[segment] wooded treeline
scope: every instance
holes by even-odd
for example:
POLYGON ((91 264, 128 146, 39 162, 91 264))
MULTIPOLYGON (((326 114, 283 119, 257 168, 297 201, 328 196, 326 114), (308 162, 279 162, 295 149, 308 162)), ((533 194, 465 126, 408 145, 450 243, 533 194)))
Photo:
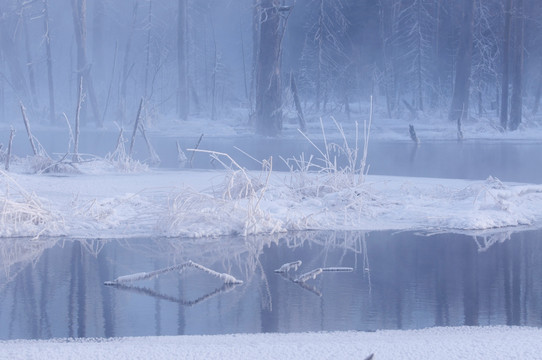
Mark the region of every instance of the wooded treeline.
POLYGON ((100 127, 112 120, 122 124, 133 120, 140 99, 145 98, 145 121, 207 117, 217 120, 241 113, 261 134, 274 135, 280 133, 285 118, 302 123, 328 113, 349 118, 352 112, 361 112, 373 94, 380 116, 409 119, 425 114, 451 121, 466 121, 471 117, 488 117, 504 130, 515 130, 525 118, 536 119, 542 90, 542 2, 535 0, 242 0, 234 1, 202 0, 158 1, 154 0, 5 0, 0 3, 0 122, 12 123, 22 101, 35 121, 63 125, 63 112, 71 119, 76 109, 80 84, 83 84, 84 101, 81 110, 81 123, 100 127))

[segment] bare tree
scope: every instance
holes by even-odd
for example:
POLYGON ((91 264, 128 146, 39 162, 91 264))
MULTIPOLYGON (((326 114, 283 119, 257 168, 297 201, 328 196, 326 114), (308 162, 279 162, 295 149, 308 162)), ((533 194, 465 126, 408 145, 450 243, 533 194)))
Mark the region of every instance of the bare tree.
POLYGON ((13 13, 13 9, 7 8, 7 4, 3 2, 0 2, 0 49, 3 53, 5 61, 10 73, 10 78, 8 83, 18 99, 28 99, 28 88, 23 73, 23 71, 20 66, 21 62, 19 56, 16 45, 13 38, 11 27, 9 23, 10 17, 13 13))
POLYGON ((502 84, 501 99, 500 122, 502 130, 506 130, 508 125, 508 112, 509 90, 509 78, 510 56, 511 16, 512 0, 505 0, 504 20, 503 49, 503 55, 502 84))
POLYGON ((28 28, 29 9, 28 8, 32 4, 20 4, 21 8, 19 16, 22 26, 24 41, 24 46, 26 54, 26 65, 27 69, 30 88, 31 98, 31 103, 34 109, 38 107, 38 96, 36 88, 36 80, 34 66, 34 62, 31 48, 30 43, 30 37, 29 33, 28 28))
POLYGON ((461 121, 465 119, 468 114, 470 90, 471 60, 472 61, 473 26, 474 4, 474 0, 463 0, 463 8, 461 34, 457 58, 455 83, 451 107, 449 115, 449 120, 454 121, 461 121))
POLYGON ((44 36, 46 53, 47 71, 48 80, 49 102, 49 112, 50 122, 53 123, 55 122, 55 103, 54 84, 54 80, 52 66, 52 62, 51 43, 49 27, 49 19, 48 0, 43 0, 44 26, 44 36))
POLYGON ((316 10, 313 16, 310 16, 308 21, 313 24, 309 29, 305 38, 302 59, 302 74, 304 78, 304 82, 309 84, 314 90, 315 109, 320 111, 321 105, 324 110, 334 87, 341 88, 345 87, 344 80, 336 75, 342 73, 348 61, 345 51, 344 36, 348 27, 348 21, 344 13, 344 0, 312 0, 311 5, 316 10))
POLYGON ((513 35, 513 53, 511 74, 512 76, 512 86, 511 103, 509 129, 512 130, 516 130, 519 126, 522 120, 522 108, 523 104, 522 100, 523 94, 523 83, 522 79, 523 75, 524 47, 524 0, 517 0, 514 4, 513 35))
POLYGON ((187 61, 187 0, 179 0, 178 5, 177 51, 178 51, 177 61, 178 75, 178 113, 180 118, 184 120, 188 119, 189 107, 189 102, 188 79, 187 74, 188 70, 187 61))
POLYGON ((273 136, 279 134, 282 128, 281 65, 281 56, 282 50, 281 45, 285 24, 281 24, 281 17, 280 13, 283 11, 289 12, 290 8, 281 7, 279 0, 261 0, 260 23, 260 33, 256 80, 256 130, 258 134, 273 136))
POLYGON ((93 114, 94 120, 98 126, 102 125, 96 96, 94 90, 92 79, 90 75, 90 66, 87 61, 86 42, 86 0, 71 0, 73 18, 77 48, 77 72, 78 76, 77 89, 79 89, 79 84, 82 82, 89 97, 93 114))

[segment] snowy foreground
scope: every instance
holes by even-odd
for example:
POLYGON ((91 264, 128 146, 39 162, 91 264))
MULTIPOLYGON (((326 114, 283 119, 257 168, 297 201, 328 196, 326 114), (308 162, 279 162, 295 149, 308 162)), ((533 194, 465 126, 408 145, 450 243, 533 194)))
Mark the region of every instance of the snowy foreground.
POLYGON ((542 185, 503 183, 493 178, 481 181, 373 176, 367 176, 361 184, 352 175, 297 172, 250 172, 227 170, 215 171, 150 171, 135 173, 122 173, 107 171, 95 164, 78 174, 46 175, 0 172, 1 202, 0 236, 63 236, 77 238, 123 238, 153 236, 177 236, 198 237, 237 234, 243 235, 313 229, 326 230, 398 230, 459 231, 482 230, 521 226, 538 226, 542 220, 542 185))
POLYGON ((100 339, 35 341, 22 340, 10 341, 0 341, 0 358, 9 359, 187 359, 364 359, 372 353, 375 360, 400 359, 539 359, 542 352, 542 329, 519 327, 452 327, 405 331, 393 330, 378 331, 373 333, 359 332, 266 334, 198 336, 155 337, 100 339))

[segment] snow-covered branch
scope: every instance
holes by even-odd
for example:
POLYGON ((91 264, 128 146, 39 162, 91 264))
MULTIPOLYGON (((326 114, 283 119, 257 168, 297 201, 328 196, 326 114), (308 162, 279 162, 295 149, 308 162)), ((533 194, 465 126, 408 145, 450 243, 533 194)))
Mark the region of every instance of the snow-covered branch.
POLYGON ((180 264, 149 272, 142 272, 121 276, 112 281, 106 281, 103 285, 115 285, 150 279, 154 278, 163 274, 174 271, 178 271, 181 272, 187 268, 192 267, 220 279, 226 284, 242 284, 243 281, 237 279, 230 274, 220 273, 201 265, 190 260, 190 261, 180 264))

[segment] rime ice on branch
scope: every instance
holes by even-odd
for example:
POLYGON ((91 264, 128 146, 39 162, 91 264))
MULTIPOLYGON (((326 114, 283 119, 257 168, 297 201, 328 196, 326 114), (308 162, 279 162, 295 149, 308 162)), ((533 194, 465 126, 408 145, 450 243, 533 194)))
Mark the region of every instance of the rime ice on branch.
POLYGON ((293 269, 293 271, 297 271, 297 269, 301 266, 302 262, 303 261, 299 260, 297 261, 283 264, 279 269, 275 269, 274 272, 277 273, 285 273, 293 269))

